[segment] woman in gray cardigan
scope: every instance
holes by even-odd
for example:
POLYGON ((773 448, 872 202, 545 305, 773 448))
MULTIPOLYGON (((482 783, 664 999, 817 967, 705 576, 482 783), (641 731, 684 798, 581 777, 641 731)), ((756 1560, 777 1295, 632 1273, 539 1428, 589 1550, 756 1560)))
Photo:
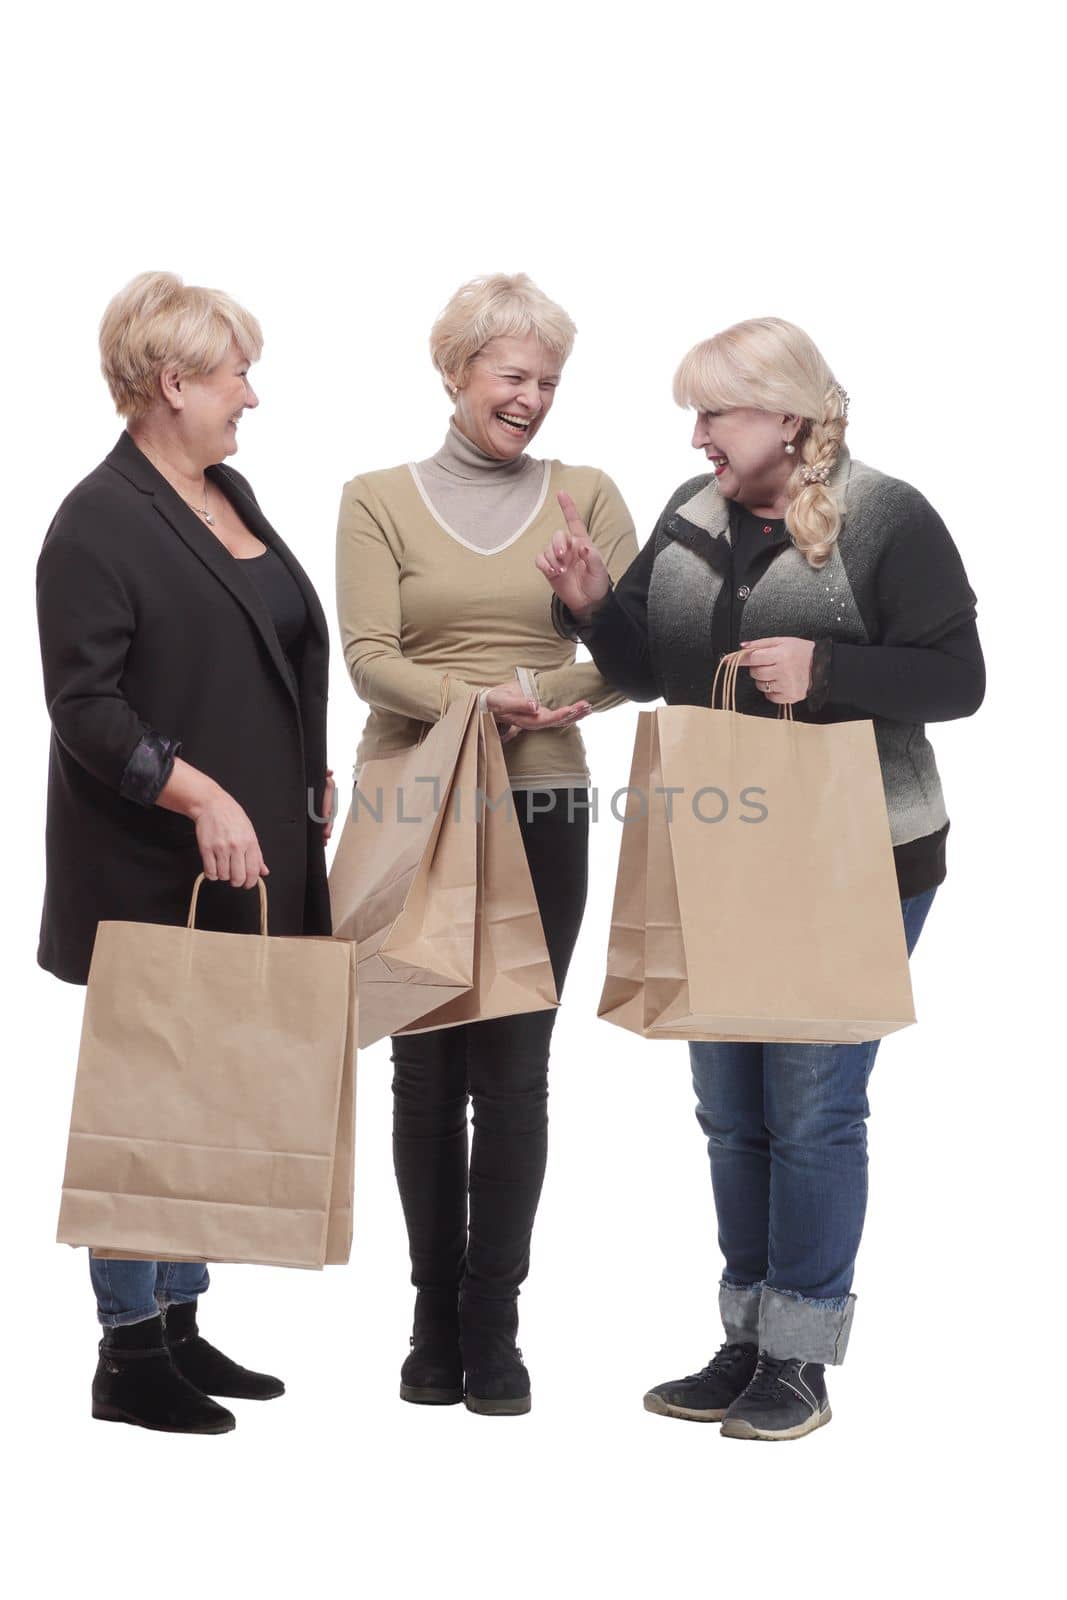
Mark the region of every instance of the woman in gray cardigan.
MULTIPOLYGON (((975 600, 953 541, 939 516, 916 489, 851 459, 843 445, 849 400, 808 335, 787 322, 768 318, 740 323, 689 351, 675 378, 675 399, 698 413, 692 443, 706 454, 712 471, 682 485, 668 503, 651 538, 614 588, 573 507, 560 497, 567 524, 537 561, 554 590, 553 613, 559 631, 586 643, 602 676, 633 699, 709 706, 715 670, 723 655, 744 648, 737 709, 773 717, 784 704, 802 721, 872 718, 885 788, 907 946, 912 951, 944 873, 948 819, 925 723, 971 715, 984 697, 984 667, 975 621, 975 600)), ((851 1287, 867 1199, 866 1091, 878 1041, 849 1045, 692 1042, 690 1048, 698 1120, 707 1138, 724 1269, 719 1303, 727 1340, 701 1372, 657 1386, 645 1396, 646 1408, 661 1415, 721 1423, 728 1437, 767 1439, 797 1438, 831 1420, 823 1368, 844 1358, 855 1303, 851 1287)))

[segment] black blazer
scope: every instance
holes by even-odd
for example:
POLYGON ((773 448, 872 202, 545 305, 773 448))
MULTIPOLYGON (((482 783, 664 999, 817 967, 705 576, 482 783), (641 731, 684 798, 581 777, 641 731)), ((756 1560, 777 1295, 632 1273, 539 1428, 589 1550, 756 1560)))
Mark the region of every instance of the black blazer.
MULTIPOLYGON (((261 512, 247 481, 225 465, 208 469, 210 482, 232 502, 251 531, 283 560, 303 593, 309 620, 301 655, 291 666, 252 579, 124 433, 113 451, 63 502, 46 536, 37 569, 38 614, 46 696, 52 723, 46 834, 47 876, 38 961, 67 982, 85 982, 98 920, 113 919, 183 924, 200 861, 192 822, 153 804, 178 754, 214 779, 244 807, 256 830, 268 868, 270 930, 288 936, 331 932, 321 820, 325 782, 328 633, 321 606, 307 576, 261 512)), ((258 925, 258 894, 206 883, 197 926, 252 932, 258 925)))

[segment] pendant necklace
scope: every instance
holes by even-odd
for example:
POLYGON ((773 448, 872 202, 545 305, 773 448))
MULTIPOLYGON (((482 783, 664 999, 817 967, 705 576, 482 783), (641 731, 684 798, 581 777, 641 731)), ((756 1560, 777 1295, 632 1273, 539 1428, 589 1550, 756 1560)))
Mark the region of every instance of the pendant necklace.
MULTIPOLYGON (((208 509, 207 482, 205 476, 203 487, 203 507, 196 506, 177 490, 172 483, 171 486, 187 506, 203 519, 210 528, 215 526, 215 515, 208 509)), ((139 447, 160 474, 170 484, 170 479, 161 470, 150 451, 142 443, 139 447)))
POLYGON ((187 500, 184 502, 200 516, 201 516, 208 526, 213 527, 215 522, 215 518, 208 508, 207 491, 206 478, 204 484, 204 502, 202 507, 197 507, 187 500))

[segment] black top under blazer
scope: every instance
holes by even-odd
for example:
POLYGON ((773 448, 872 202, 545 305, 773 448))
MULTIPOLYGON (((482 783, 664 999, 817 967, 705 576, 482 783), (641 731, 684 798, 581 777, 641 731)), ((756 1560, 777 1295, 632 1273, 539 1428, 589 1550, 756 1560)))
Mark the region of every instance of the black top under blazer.
MULTIPOLYGON (((225 464, 209 468, 206 477, 233 505, 251 532, 282 559, 303 594, 309 616, 302 642, 291 661, 281 648, 269 611, 250 576, 124 433, 111 453, 63 502, 46 536, 37 572, 38 614, 46 696, 53 728, 47 793, 46 886, 38 959, 43 967, 70 983, 86 981, 98 921, 117 919, 178 925, 184 923, 200 861, 193 822, 154 804, 178 755, 219 783, 247 811, 267 864, 270 932, 289 936, 331 932, 321 816, 325 784, 328 633, 321 606, 307 575, 263 515, 246 480, 225 464)), ((203 885, 197 926, 239 932, 258 929, 258 894, 220 883, 203 885)))

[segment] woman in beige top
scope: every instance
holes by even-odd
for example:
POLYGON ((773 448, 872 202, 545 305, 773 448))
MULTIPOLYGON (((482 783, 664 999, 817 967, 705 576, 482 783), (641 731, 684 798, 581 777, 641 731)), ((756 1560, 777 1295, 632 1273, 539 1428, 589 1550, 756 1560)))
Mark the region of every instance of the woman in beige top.
MULTIPOLYGON (((469 282, 453 296, 431 332, 431 355, 455 407, 444 445, 428 460, 354 478, 343 491, 338 533, 338 600, 344 654, 355 689, 371 705, 356 763, 411 746, 440 713, 446 676, 448 705, 478 690, 501 730, 512 788, 557 987, 561 994, 584 908, 588 841, 588 773, 578 719, 621 702, 590 663, 576 664, 574 644, 557 634, 535 559, 561 522, 559 496, 574 501, 613 578, 619 578, 637 552, 632 520, 612 480, 596 469, 531 458, 527 450, 548 414, 576 333, 570 318, 523 275, 499 275, 469 282)), ((457 1403, 490 1415, 529 1411, 530 1378, 515 1344, 518 1291, 528 1271, 531 1233, 545 1168, 547 1141, 547 1063, 555 1011, 541 1011, 393 1038, 394 1161, 408 1232, 416 1301, 411 1351, 401 1371, 401 1398, 418 1403, 457 1403), (468 1153, 467 1102, 473 1102, 473 1135, 468 1153)))

